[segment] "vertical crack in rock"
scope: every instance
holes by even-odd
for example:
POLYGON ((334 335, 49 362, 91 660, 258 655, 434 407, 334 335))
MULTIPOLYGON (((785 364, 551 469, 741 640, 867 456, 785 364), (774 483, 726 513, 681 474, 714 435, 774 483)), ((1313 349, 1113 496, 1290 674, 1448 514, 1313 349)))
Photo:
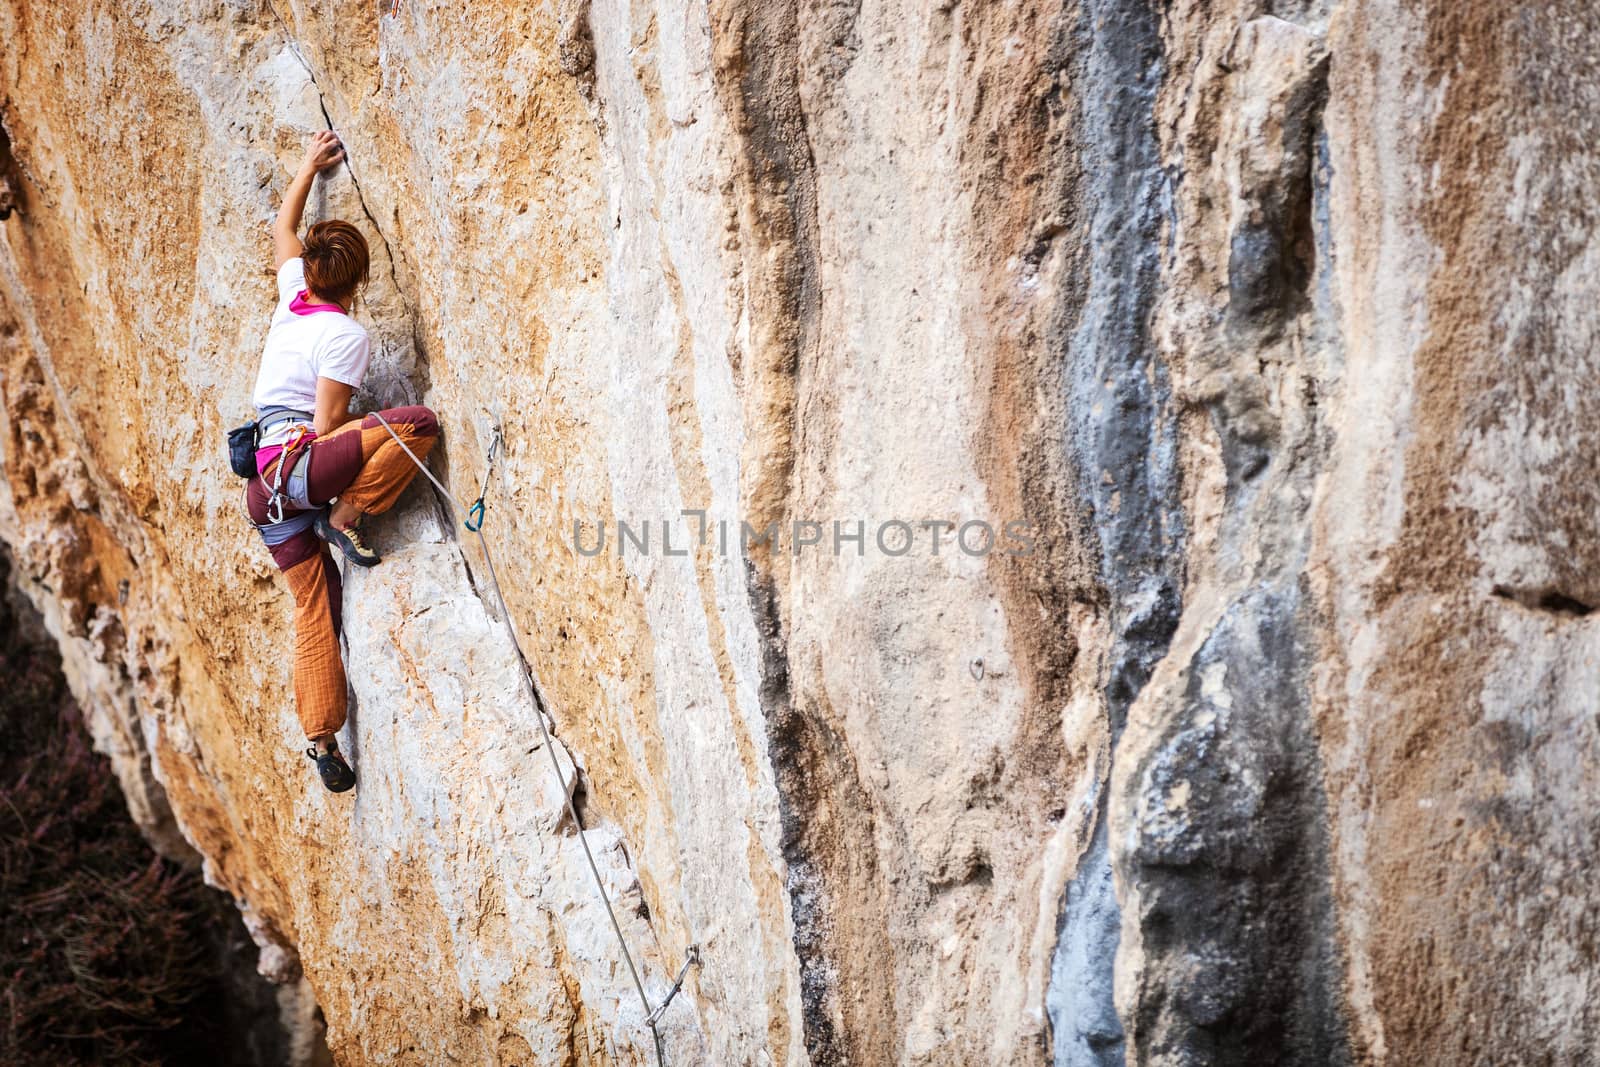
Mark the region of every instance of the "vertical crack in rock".
MULTIPOLYGON (((1278 82, 1255 85, 1253 94, 1271 106, 1279 134, 1274 151, 1240 161, 1235 222, 1228 237, 1227 308, 1219 363, 1246 351, 1257 356, 1254 368, 1235 360, 1204 394, 1220 436, 1230 499, 1266 469, 1282 431, 1282 419, 1269 400, 1270 382, 1263 365, 1284 358, 1279 346, 1292 344, 1292 334, 1312 313, 1312 273, 1316 268, 1313 199, 1316 143, 1327 93, 1328 57, 1314 35, 1271 16, 1245 25, 1235 40, 1236 50, 1255 48, 1287 61, 1294 74, 1278 82)), ((1252 66, 1237 71, 1237 77, 1251 78, 1252 66)))
MULTIPOLYGON (((397 254, 384 229, 369 206, 350 155, 350 147, 347 142, 342 167, 349 177, 357 204, 382 247, 390 285, 400 309, 397 314, 381 318, 403 320, 405 329, 385 331, 379 342, 383 350, 390 351, 396 342, 402 353, 398 368, 382 363, 374 364, 379 373, 366 389, 375 391, 374 404, 378 407, 394 406, 399 403, 420 403, 431 387, 431 371, 422 342, 414 308, 399 280, 397 254), (406 378, 412 372, 421 379, 420 389, 406 378), (403 357, 407 340, 410 347, 409 359, 403 357)), ((313 67, 300 48, 295 36, 274 4, 268 6, 290 52, 303 70, 316 98, 318 110, 326 129, 335 132, 335 124, 327 107, 327 97, 313 67)), ((435 453, 438 462, 449 468, 449 444, 443 441, 435 453)), ((454 529, 447 515, 443 528, 454 529)), ((441 480, 449 483, 447 473, 441 480)), ((375 315, 382 310, 374 307, 375 315)))
POLYGON ((1108 847, 1108 829, 1104 801, 1097 798, 1093 835, 1061 903, 1047 1002, 1052 1031, 1052 1062, 1057 1065, 1087 1065, 1106 1067, 1125 1063, 1125 1038, 1112 995, 1113 968, 1121 923, 1108 847))
MULTIPOLYGON (((342 164, 349 175, 357 200, 365 217, 383 245, 390 278, 397 297, 407 310, 407 317, 410 318, 409 306, 397 277, 395 255, 386 235, 367 204, 346 145, 346 156, 342 164)), ((299 48, 294 35, 274 6, 269 5, 290 50, 306 73, 307 78, 317 95, 318 107, 327 129, 334 132, 335 125, 327 108, 326 97, 311 65, 299 48)))
POLYGON ((0 111, 0 222, 7 220, 14 213, 23 209, 24 205, 23 185, 17 165, 12 155, 10 141, 3 122, 4 114, 0 111))
MULTIPOLYGON (((1165 651, 1178 621, 1184 532, 1176 454, 1177 436, 1167 371, 1149 337, 1157 281, 1164 182, 1152 111, 1164 66, 1156 12, 1143 0, 1089 0, 1082 8, 1063 54, 1078 56, 1071 91, 1080 104, 1078 143, 1086 218, 1087 282, 1075 328, 1063 338, 1071 401, 1068 446, 1076 461, 1089 522, 1100 542, 1100 569, 1113 636, 1103 694, 1114 751, 1131 705, 1165 651)), ((1104 787, 1098 798, 1095 830, 1061 905, 1047 1006, 1052 1025, 1054 1062, 1060 1067, 1103 1067, 1124 1062, 1123 1037, 1111 995, 1121 919, 1112 887, 1104 787)))

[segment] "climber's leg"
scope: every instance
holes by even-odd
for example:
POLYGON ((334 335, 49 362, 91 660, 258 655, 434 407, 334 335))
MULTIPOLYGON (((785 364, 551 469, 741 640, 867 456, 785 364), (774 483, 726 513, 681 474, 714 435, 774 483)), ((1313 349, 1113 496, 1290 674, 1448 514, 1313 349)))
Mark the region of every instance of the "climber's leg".
MULTIPOLYGON (((375 566, 382 558, 364 544, 357 525, 364 514, 387 511, 415 475, 416 468, 375 416, 353 420, 313 442, 307 471, 309 495, 314 504, 335 501, 327 514, 317 518, 315 527, 317 535, 339 549, 348 561, 360 566, 375 566)), ((438 435, 438 423, 432 412, 423 406, 410 406, 382 411, 383 417, 419 458, 426 457, 438 435)))
MULTIPOLYGON (((341 526, 340 508, 351 509, 357 514, 376 514, 390 509, 416 473, 416 467, 375 416, 351 421, 313 443, 308 476, 311 499, 317 503, 339 497, 333 515, 335 526, 341 526)), ((434 413, 422 405, 387 409, 381 415, 419 459, 426 458, 438 437, 439 427, 434 413)))
POLYGON ((278 567, 284 574, 295 601, 293 680, 297 712, 304 732, 313 745, 307 752, 315 760, 323 784, 333 792, 343 792, 355 786, 355 775, 338 750, 336 733, 345 723, 347 708, 346 682, 339 646, 342 597, 341 576, 326 548, 309 525, 296 530, 296 523, 311 518, 308 512, 288 509, 283 522, 269 525, 267 511, 268 490, 259 476, 247 485, 248 509, 278 567))
POLYGON ((305 736, 314 741, 331 737, 346 722, 346 680, 340 653, 339 640, 342 589, 340 575, 328 551, 309 530, 270 550, 288 582, 295 601, 295 651, 293 676, 297 710, 305 736))

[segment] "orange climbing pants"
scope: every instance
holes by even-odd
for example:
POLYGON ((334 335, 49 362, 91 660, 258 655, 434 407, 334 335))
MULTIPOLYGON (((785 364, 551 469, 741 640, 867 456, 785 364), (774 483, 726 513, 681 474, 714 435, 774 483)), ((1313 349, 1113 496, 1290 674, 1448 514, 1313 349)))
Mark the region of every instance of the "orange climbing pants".
MULTIPOLYGON (((295 648, 293 682, 298 715, 307 738, 315 739, 334 734, 347 720, 347 686, 339 645, 342 591, 341 577, 327 545, 308 528, 269 548, 294 597, 295 648)), ((369 416, 348 422, 324 437, 317 437, 275 459, 246 488, 251 519, 262 527, 268 524, 269 481, 280 462, 295 462, 305 448, 311 451, 307 463, 308 499, 319 508, 336 497, 370 515, 390 510, 416 473, 416 467, 376 418, 369 416)), ((437 419, 427 407, 413 406, 385 410, 381 415, 419 458, 427 457, 439 434, 437 419)), ((302 513, 291 506, 283 507, 285 520, 302 513)))

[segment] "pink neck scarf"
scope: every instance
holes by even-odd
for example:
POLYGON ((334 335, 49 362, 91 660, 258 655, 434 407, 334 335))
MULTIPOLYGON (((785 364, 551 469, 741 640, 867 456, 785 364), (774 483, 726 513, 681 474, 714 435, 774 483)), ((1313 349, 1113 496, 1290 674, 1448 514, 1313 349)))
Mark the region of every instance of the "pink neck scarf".
POLYGON ((289 310, 298 315, 307 315, 319 312, 330 312, 344 314, 343 309, 335 304, 310 304, 306 302, 307 290, 302 290, 290 301, 289 310))

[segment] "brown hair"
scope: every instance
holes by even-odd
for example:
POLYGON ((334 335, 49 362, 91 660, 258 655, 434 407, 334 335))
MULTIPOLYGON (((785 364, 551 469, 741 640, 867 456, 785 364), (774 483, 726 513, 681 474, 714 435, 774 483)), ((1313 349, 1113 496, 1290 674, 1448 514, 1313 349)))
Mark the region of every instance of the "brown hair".
POLYGON ((306 283, 315 296, 347 306, 351 297, 368 280, 369 254, 367 243, 359 230, 350 223, 340 220, 317 222, 308 229, 302 246, 306 283))

